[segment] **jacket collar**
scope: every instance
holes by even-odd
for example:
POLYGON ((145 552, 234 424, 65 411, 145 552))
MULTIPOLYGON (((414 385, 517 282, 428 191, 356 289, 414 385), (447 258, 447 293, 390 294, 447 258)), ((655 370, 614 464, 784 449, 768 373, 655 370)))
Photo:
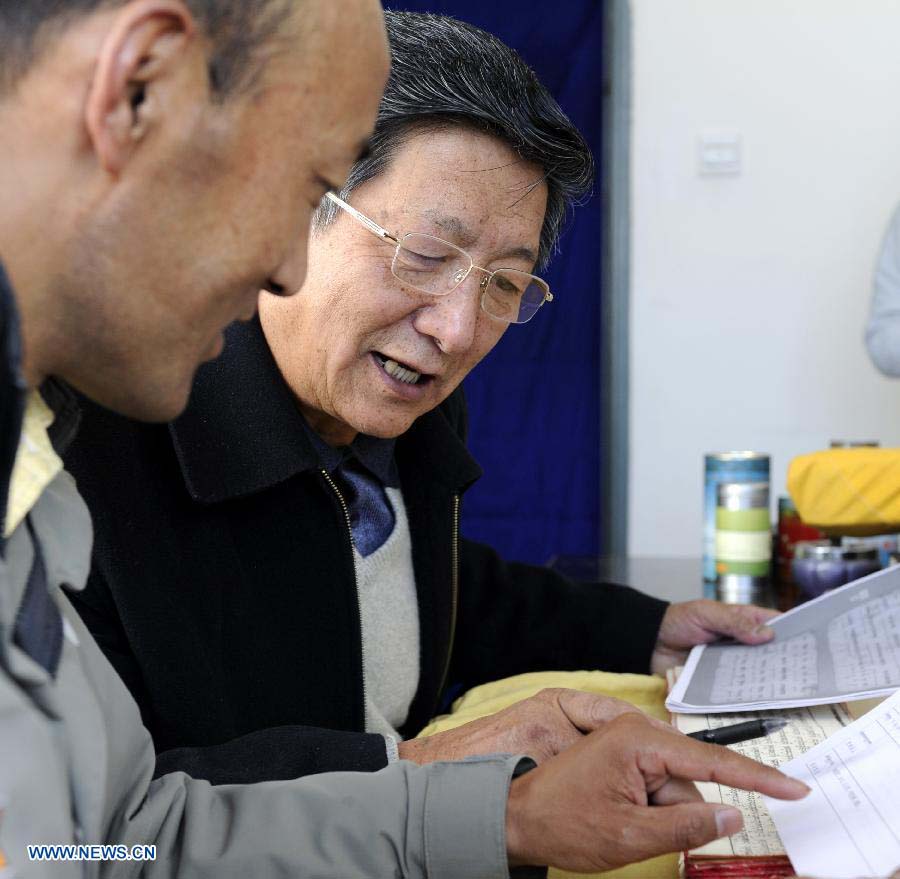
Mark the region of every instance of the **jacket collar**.
MULTIPOLYGON (((0 262, 0 556, 6 544, 4 538, 12 478, 24 421, 27 389, 21 370, 22 350, 20 323, 14 292, 6 272, 0 262)), ((42 397, 55 416, 48 433, 55 450, 61 456, 75 434, 80 418, 80 410, 73 394, 63 382, 51 378, 45 381, 40 390, 42 397)))
MULTIPOLYGON (((202 503, 214 503, 260 492, 303 472, 320 469, 320 457, 309 436, 302 415, 273 358, 257 316, 250 324, 237 323, 228 328, 223 355, 198 370, 187 411, 169 426, 180 466, 191 498, 202 503)), ((397 440, 397 459, 402 478, 406 466, 428 468, 430 477, 456 491, 461 491, 481 476, 481 471, 440 407, 418 419, 408 432, 397 440)))
POLYGON ((26 388, 21 371, 21 343, 18 312, 11 285, 3 268, 0 263, 0 555, 4 553, 5 545, 3 538, 11 476, 18 448, 25 408, 26 388))
POLYGON ((40 388, 42 398, 54 414, 54 419, 47 431, 54 449, 60 456, 64 456, 77 433, 80 425, 82 413, 76 394, 63 380, 51 377, 44 381, 40 388))

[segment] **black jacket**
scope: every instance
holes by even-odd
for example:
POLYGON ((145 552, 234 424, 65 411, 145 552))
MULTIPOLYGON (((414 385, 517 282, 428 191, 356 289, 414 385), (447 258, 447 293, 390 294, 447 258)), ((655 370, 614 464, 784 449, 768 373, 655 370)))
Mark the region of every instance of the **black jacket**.
MULTIPOLYGON (((230 328, 224 356, 200 369, 187 412, 171 426, 142 426, 86 403, 81 429, 66 458, 95 519, 96 539, 93 576, 75 602, 86 623, 135 696, 159 753, 158 771, 183 770, 216 783, 275 779, 338 769, 375 770, 386 763, 383 737, 364 733, 360 622, 349 530, 339 497, 320 470, 294 401, 273 360, 257 322, 230 328)), ((481 472, 465 448, 465 405, 461 390, 417 422, 396 443, 396 458, 409 521, 420 618, 420 685, 402 733, 412 736, 434 715, 449 684, 462 688, 525 671, 595 668, 646 673, 665 604, 622 586, 575 584, 543 568, 503 562, 490 548, 459 538, 459 498, 481 472)))

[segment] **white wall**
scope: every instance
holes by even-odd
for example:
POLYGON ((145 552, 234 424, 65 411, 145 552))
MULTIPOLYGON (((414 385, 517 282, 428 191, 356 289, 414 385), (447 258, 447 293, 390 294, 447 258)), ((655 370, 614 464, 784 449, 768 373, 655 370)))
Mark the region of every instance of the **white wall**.
POLYGON ((893 206, 900 201, 900 0, 633 0, 632 240, 629 554, 697 556, 701 554, 703 452, 747 448, 772 454, 772 495, 784 494, 786 466, 793 456, 826 446, 830 438, 877 438, 885 445, 900 445, 900 381, 884 380, 870 364, 862 340, 875 257, 893 206), (742 134, 743 170, 739 177, 712 178, 698 176, 698 135, 705 128, 731 128, 742 134))

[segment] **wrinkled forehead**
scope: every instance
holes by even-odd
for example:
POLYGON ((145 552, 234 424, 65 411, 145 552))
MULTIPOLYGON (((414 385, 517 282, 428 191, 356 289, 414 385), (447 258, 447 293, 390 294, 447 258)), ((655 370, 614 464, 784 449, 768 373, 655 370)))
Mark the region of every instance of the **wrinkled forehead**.
POLYGON ((396 231, 430 231, 464 247, 480 239, 515 239, 523 247, 532 247, 536 253, 547 202, 547 189, 540 166, 522 160, 509 145, 498 138, 460 126, 416 135, 400 147, 383 175, 382 192, 386 199, 385 212, 396 223, 427 225, 426 229, 404 228, 396 231))

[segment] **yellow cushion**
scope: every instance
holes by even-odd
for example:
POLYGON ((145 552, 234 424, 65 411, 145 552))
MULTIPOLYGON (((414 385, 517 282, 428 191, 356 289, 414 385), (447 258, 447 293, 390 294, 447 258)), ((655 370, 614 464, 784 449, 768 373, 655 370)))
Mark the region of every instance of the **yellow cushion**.
MULTIPOLYGON (((528 697, 547 687, 565 687, 618 698, 628 701, 657 719, 668 720, 669 716, 664 706, 666 686, 663 678, 630 674, 615 674, 597 671, 574 672, 536 672, 517 676, 482 685, 467 692, 452 705, 452 713, 438 717, 421 732, 422 737, 454 728, 462 724, 496 712, 528 697)), ((593 876, 620 879, 677 879, 679 854, 672 854, 593 876)), ((550 869, 549 879, 585 879, 585 874, 572 874, 550 869)))
POLYGON ((828 531, 858 535, 900 532, 900 449, 860 447, 862 448, 831 449, 797 457, 792 460, 788 471, 787 486, 801 519, 808 524, 828 531))

